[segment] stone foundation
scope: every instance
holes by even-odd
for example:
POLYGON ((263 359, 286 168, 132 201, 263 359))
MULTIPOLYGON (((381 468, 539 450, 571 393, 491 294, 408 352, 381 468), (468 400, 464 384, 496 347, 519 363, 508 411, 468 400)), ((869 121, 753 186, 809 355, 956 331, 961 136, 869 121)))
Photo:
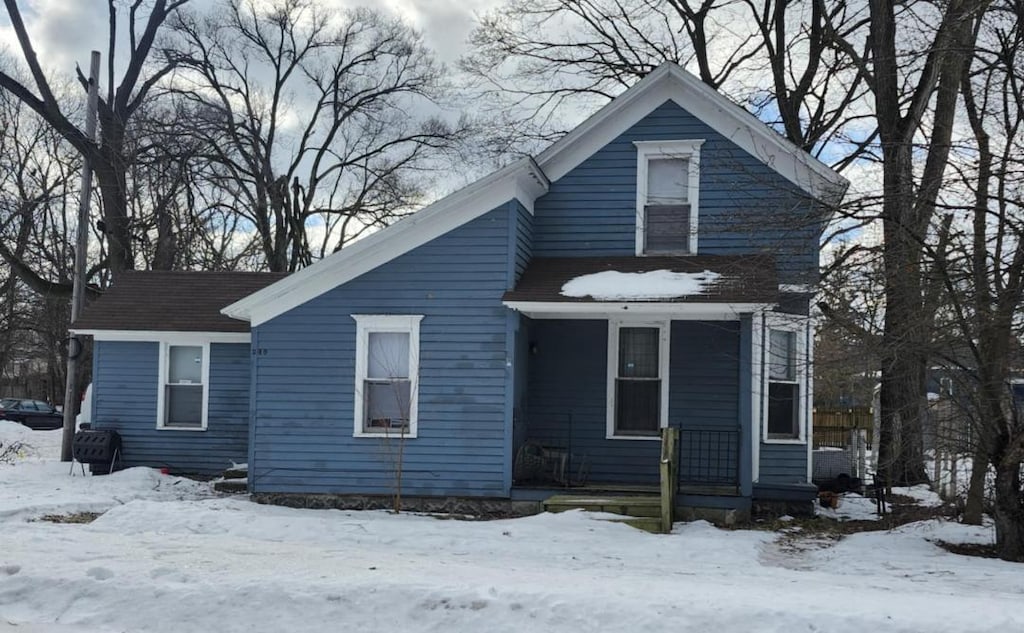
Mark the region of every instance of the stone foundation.
MULTIPOLYGON (((515 501, 497 498, 451 497, 402 497, 401 511, 455 515, 483 519, 512 518, 536 514, 542 511, 541 503, 532 501, 515 501)), ((288 493, 256 493, 250 496, 254 502, 296 508, 315 509, 362 510, 391 510, 394 504, 391 496, 379 495, 306 494, 288 493)))
POLYGON ((752 513, 755 518, 760 519, 774 519, 786 515, 802 518, 809 518, 814 516, 814 501, 810 500, 790 500, 786 501, 782 500, 754 500, 752 508, 752 513))

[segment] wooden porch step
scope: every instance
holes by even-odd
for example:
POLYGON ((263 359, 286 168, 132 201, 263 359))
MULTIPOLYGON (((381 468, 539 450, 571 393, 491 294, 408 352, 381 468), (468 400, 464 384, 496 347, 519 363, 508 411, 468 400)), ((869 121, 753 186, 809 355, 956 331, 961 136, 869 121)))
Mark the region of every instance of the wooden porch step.
POLYGON ((237 494, 249 492, 248 491, 247 479, 222 479, 215 482, 213 486, 215 491, 230 494, 237 494))
POLYGON ((617 496, 595 495, 591 496, 579 495, 554 495, 543 502, 544 510, 551 512, 557 512, 576 509, 617 514, 634 517, 660 517, 660 500, 659 496, 643 495, 617 496))
POLYGON ((619 522, 641 530, 655 534, 659 534, 664 533, 662 523, 660 518, 648 517, 631 517, 620 519, 609 519, 614 522, 619 522))
POLYGON ((246 479, 248 474, 246 468, 230 468, 225 470, 222 476, 225 479, 246 479))

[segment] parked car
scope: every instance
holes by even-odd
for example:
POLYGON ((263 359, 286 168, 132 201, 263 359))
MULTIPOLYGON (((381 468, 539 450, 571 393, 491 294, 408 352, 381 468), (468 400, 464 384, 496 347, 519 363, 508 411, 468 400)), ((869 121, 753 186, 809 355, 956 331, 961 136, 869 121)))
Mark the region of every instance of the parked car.
POLYGON ((52 405, 43 401, 27 399, 5 398, 0 401, 0 418, 20 423, 34 430, 49 430, 61 428, 63 424, 63 414, 52 405))

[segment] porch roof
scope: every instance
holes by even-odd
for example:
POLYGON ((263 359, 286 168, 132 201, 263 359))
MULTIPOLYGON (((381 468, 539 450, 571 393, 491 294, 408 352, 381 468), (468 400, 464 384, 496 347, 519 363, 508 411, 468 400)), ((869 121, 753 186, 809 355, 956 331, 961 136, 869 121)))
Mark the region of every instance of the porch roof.
POLYGON ((668 257, 595 257, 573 258, 536 258, 532 260, 514 289, 504 294, 503 301, 507 303, 604 303, 608 301, 638 303, 750 304, 775 304, 780 297, 774 259, 767 255, 742 255, 738 256, 696 255, 668 257), (566 285, 571 281, 613 271, 621 274, 619 283, 623 285, 621 296, 596 296, 574 292, 564 294, 566 285), (683 281, 681 289, 688 285, 696 287, 674 294, 670 287, 662 288, 648 296, 637 282, 644 281, 643 273, 667 271, 683 281), (684 283, 690 280, 698 280, 692 284, 684 283))

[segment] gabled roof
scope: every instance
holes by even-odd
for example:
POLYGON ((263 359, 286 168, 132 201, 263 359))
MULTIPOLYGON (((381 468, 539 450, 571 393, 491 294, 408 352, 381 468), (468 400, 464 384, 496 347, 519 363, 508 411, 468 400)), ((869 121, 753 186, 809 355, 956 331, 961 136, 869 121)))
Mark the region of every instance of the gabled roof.
POLYGON ((781 136, 757 118, 674 63, 664 63, 538 155, 537 162, 551 181, 556 181, 667 101, 672 101, 729 140, 817 199, 830 204, 838 204, 850 183, 830 167, 781 136))
POLYGON ((85 308, 71 327, 74 332, 115 331, 215 332, 249 333, 249 324, 221 314, 221 309, 227 304, 253 293, 285 278, 285 274, 250 272, 142 271, 126 271, 117 276, 116 283, 85 308))
POLYGON ((669 99, 818 199, 833 204, 840 200, 849 182, 828 167, 768 128, 765 124, 675 64, 666 62, 538 155, 536 159, 524 158, 337 252, 275 284, 223 308, 223 314, 259 325, 450 231, 515 198, 532 212, 534 200, 547 191, 550 181, 557 180, 669 99))

